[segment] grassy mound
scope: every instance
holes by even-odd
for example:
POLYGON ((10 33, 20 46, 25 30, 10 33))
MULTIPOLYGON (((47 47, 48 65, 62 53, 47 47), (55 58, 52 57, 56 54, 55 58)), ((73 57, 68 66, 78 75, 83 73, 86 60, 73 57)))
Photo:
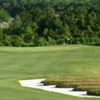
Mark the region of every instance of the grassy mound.
POLYGON ((100 77, 67 77, 65 78, 64 76, 64 79, 60 77, 58 78, 54 78, 47 80, 46 80, 41 83, 44 83, 44 85, 56 85, 56 87, 63 88, 75 88, 72 90, 77 91, 87 91, 87 93, 92 95, 96 95, 100 96, 100 91, 99 93, 100 89, 100 77))

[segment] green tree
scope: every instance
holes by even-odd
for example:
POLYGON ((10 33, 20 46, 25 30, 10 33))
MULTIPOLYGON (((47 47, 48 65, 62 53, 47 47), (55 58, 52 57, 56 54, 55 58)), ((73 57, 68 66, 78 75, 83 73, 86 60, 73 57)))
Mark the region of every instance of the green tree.
POLYGON ((25 31, 24 35, 25 33, 24 37, 24 41, 27 42, 33 42, 34 40, 34 36, 35 38, 34 32, 31 27, 32 26, 27 26, 25 30, 25 31))
POLYGON ((0 22, 5 22, 3 21, 8 22, 10 17, 8 13, 7 14, 7 10, 6 12, 5 10, 0 8, 0 22))
POLYGON ((14 29, 18 29, 21 28, 22 22, 21 17, 18 15, 16 15, 12 26, 14 29))

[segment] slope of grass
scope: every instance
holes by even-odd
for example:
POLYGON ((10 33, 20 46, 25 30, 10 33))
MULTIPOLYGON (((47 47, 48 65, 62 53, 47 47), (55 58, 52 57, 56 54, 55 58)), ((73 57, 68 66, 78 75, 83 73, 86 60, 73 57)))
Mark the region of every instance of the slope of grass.
MULTIPOLYGON (((73 46, 65 47, 67 46, 42 47, 20 48, 4 47, 0 47, 0 100, 90 100, 90 98, 81 98, 64 95, 55 93, 52 93, 40 90, 21 87, 19 83, 18 82, 19 79, 41 78, 46 78, 70 76, 88 76, 99 77, 100 75, 100 47, 85 46, 77 45, 71 45, 73 46)), ((91 100, 97 100, 95 98, 91 100)))

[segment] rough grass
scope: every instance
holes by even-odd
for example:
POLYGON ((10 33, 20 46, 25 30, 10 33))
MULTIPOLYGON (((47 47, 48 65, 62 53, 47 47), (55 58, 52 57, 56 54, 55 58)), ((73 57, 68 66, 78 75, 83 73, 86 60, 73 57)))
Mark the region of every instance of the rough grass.
MULTIPOLYGON (((82 85, 84 86, 79 86, 74 89, 74 91, 86 91, 95 90, 99 91, 98 90, 100 91, 100 84, 98 85, 94 86, 96 85, 90 86, 86 86, 82 85)), ((100 94, 99 93, 99 95, 100 95, 100 94)))
POLYGON ((100 85, 100 81, 98 82, 94 81, 96 82, 92 81, 88 82, 90 81, 86 82, 88 81, 83 82, 85 81, 63 81, 65 80, 59 81, 51 81, 53 80, 49 81, 47 80, 43 82, 45 86, 46 85, 51 85, 49 84, 54 85, 55 83, 56 86, 61 88, 65 87, 69 87, 76 88, 77 89, 82 87, 80 86, 87 87, 99 87, 100 85))
MULTIPOLYGON (((4 47, 0 47, 0 100, 41 100, 42 97, 42 100, 91 100, 90 98, 81 98, 65 95, 60 94, 56 93, 51 93, 49 92, 36 89, 33 89, 21 87, 19 83, 18 82, 19 79, 25 79, 40 78, 44 78, 48 79, 51 78, 56 77, 60 80, 63 76, 63 79, 66 79, 66 76, 72 76, 79 77, 77 76, 99 77, 100 75, 100 47, 84 46, 79 45, 75 45, 73 46, 68 46, 70 47, 64 46, 44 47, 40 47, 32 48, 34 47, 28 48, 20 48, 4 47)), ((94 98, 93 100, 99 100, 94 98)))
POLYGON ((99 88, 97 89, 91 89, 87 91, 87 94, 90 95, 95 95, 100 96, 100 89, 99 88))
POLYGON ((49 79, 44 81, 43 80, 44 85, 56 85, 56 87, 63 88, 74 88, 74 91, 85 91, 94 90, 98 90, 96 91, 100 90, 100 77, 75 77, 77 78, 70 76, 72 77, 67 77, 65 78, 64 76, 64 80, 62 77, 49 79))

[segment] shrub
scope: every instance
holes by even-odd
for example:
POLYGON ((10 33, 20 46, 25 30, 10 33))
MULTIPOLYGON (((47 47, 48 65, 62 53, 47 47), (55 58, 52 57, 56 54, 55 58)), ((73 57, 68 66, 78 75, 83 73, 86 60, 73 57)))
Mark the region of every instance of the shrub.
POLYGON ((100 39, 97 41, 96 41, 95 45, 98 46, 100 46, 100 39))

